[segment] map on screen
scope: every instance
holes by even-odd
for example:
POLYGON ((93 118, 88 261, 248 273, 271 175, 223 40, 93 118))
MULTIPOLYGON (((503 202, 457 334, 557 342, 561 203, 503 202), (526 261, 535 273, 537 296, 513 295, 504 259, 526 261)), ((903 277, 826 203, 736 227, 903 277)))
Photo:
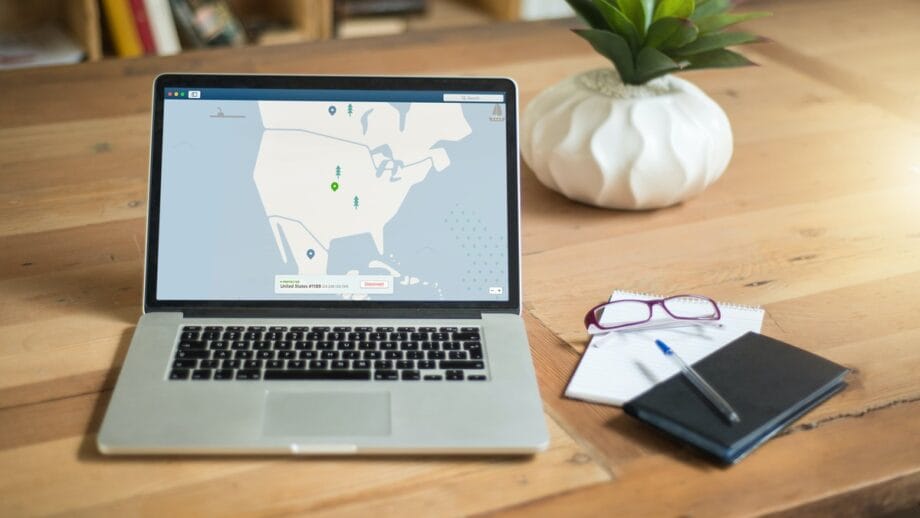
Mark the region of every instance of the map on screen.
POLYGON ((157 296, 165 300, 508 300, 505 116, 503 103, 340 100, 226 100, 197 95, 165 101, 158 284, 157 296))

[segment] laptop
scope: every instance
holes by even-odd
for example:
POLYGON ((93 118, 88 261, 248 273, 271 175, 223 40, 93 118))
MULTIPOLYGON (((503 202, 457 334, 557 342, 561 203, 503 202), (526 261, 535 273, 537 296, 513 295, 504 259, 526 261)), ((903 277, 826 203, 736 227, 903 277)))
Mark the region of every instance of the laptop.
POLYGON ((532 454, 548 447, 548 434, 521 315, 519 167, 516 84, 502 78, 351 77, 167 74, 154 82, 146 254, 143 309, 97 438, 101 453, 117 454, 532 454))

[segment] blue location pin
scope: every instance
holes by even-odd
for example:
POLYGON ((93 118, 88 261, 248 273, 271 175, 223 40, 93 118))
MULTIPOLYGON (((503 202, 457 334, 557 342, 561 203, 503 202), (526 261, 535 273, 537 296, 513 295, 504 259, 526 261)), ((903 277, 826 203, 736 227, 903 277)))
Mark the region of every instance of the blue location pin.
POLYGON ((315 255, 315 253, 314 249, 310 248, 312 249, 308 249, 306 253, 307 257, 312 260, 312 259, 315 255))
POLYGON ((336 112, 336 107, 331 105, 330 107, 329 105, 328 111, 331 116, 334 116, 336 112))

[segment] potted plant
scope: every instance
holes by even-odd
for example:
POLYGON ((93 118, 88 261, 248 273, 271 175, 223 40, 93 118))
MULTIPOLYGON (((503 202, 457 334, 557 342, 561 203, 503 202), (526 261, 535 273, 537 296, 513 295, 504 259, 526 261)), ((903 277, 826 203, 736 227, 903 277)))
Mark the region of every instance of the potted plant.
POLYGON ((574 200, 603 207, 623 209, 649 209, 673 205, 697 194, 722 175, 732 155, 732 134, 728 118, 718 104, 691 83, 670 74, 685 70, 752 65, 751 61, 726 47, 758 41, 758 36, 745 32, 727 32, 726 27, 770 13, 730 13, 731 0, 566 0, 591 28, 572 30, 613 63, 613 68, 594 69, 568 78, 540 93, 527 107, 522 130, 522 155, 541 183, 574 200))

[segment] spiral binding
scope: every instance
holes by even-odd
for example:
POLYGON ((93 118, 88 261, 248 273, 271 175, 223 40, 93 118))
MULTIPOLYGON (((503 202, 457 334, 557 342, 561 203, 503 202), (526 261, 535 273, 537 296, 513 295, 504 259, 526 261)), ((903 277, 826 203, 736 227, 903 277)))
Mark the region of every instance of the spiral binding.
MULTIPOLYGON (((726 303, 719 301, 715 301, 719 308, 728 308, 749 311, 759 311, 763 309, 761 307, 731 303, 726 303)), ((662 299, 667 297, 656 294, 645 292, 634 292, 630 291, 616 290, 615 293, 628 296, 644 297, 656 299, 662 299)), ((697 301, 689 300, 688 302, 701 304, 701 301, 697 301)), ((693 295, 691 294, 679 294, 682 295, 693 295)))

